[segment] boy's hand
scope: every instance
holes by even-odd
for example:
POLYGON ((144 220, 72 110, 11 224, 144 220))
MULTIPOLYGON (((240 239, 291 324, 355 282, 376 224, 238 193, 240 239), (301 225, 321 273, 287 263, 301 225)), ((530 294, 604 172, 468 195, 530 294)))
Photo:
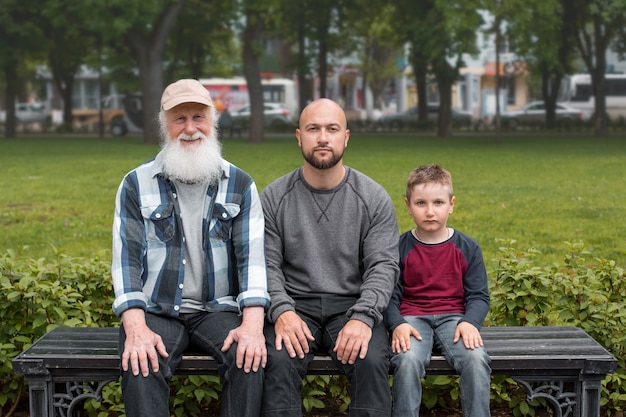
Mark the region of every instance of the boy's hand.
POLYGON ((479 331, 475 326, 468 322, 460 322, 457 327, 455 333, 453 342, 457 343, 462 337, 464 346, 468 349, 474 349, 483 346, 483 342, 482 337, 479 331))
POLYGON ((407 323, 403 323, 395 328, 392 335, 392 341, 391 345, 393 353, 398 353, 405 352, 410 349, 410 338, 412 335, 414 337, 419 341, 423 340, 420 334, 417 330, 407 323))

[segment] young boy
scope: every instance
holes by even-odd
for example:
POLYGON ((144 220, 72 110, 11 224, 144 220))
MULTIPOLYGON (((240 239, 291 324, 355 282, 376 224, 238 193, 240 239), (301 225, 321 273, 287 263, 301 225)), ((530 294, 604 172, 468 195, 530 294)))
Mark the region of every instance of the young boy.
POLYGON ((402 275, 385 314, 385 322, 392 336, 393 404, 393 417, 418 416, 422 395, 421 379, 435 346, 459 374, 463 415, 467 417, 485 417, 490 415, 490 359, 483 346, 480 330, 489 308, 488 281, 481 251, 477 243, 466 235, 446 225, 448 217, 453 211, 455 200, 450 172, 437 165, 425 165, 412 170, 407 182, 405 204, 417 227, 401 235, 399 245, 402 275))

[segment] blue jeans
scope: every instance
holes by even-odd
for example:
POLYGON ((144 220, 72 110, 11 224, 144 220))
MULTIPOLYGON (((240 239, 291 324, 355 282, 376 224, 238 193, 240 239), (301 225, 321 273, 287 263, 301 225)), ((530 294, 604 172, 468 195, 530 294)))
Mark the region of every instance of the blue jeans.
POLYGON ((490 417, 490 358, 483 347, 472 350, 466 349, 461 340, 453 344, 453 336, 461 316, 460 314, 446 314, 433 316, 406 316, 405 320, 419 332, 422 337, 422 342, 412 337, 410 348, 407 352, 392 355, 391 361, 394 377, 392 390, 393 402, 393 417, 418 416, 422 396, 421 378, 425 376, 425 368, 429 364, 433 347, 437 347, 460 376, 460 385, 462 409, 464 417, 490 417))
POLYGON ((354 365, 344 364, 337 360, 337 355, 332 351, 340 331, 347 322, 346 311, 356 302, 356 298, 336 296, 319 296, 296 299, 296 311, 309 327, 315 339, 309 345, 310 350, 304 359, 290 358, 285 348, 280 351, 276 351, 274 326, 268 323, 265 328, 266 340, 268 347, 268 361, 265 371, 265 382, 262 415, 270 417, 289 416, 302 416, 302 406, 301 391, 302 381, 313 358, 315 353, 327 354, 332 357, 340 371, 347 376, 350 383, 350 399, 349 416, 389 416, 391 412, 391 401, 389 385, 389 364, 390 350, 387 332, 382 324, 373 328, 366 358, 362 360, 358 358, 354 365))
MULTIPOLYGON (((165 317, 147 313, 146 318, 148 327, 161 336, 169 355, 167 358, 159 357, 159 371, 155 373, 150 370, 149 377, 135 376, 130 371, 122 373, 122 386, 126 415, 130 417, 140 416, 153 417, 169 417, 169 382, 182 359, 182 355, 188 348, 213 355, 218 364, 218 372, 223 380, 221 400, 221 417, 259 416, 262 398, 264 374, 262 368, 257 372, 246 373, 236 367, 236 342, 225 353, 220 350, 229 331, 241 324, 241 316, 234 312, 216 312, 202 313, 183 315, 179 318, 165 317)), ((124 348, 125 332, 121 325, 119 342, 120 356, 124 348)))

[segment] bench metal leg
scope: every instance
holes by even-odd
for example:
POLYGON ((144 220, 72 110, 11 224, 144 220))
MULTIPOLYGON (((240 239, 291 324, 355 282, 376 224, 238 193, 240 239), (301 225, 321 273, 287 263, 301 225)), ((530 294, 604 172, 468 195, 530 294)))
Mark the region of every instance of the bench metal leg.
POLYGON ((53 383, 44 378, 31 378, 27 380, 29 387, 29 399, 30 417, 54 417, 53 403, 52 399, 53 387, 53 383))
POLYGON ((65 383, 65 392, 56 393, 55 386, 60 383, 49 381, 47 377, 28 378, 29 394, 29 417, 73 417, 77 408, 87 399, 92 398, 99 402, 102 402, 102 391, 104 387, 111 382, 117 381, 119 378, 110 378, 105 380, 89 382, 75 381, 65 383))
POLYGON ((553 409, 555 417, 598 417, 600 413, 601 385, 602 378, 599 376, 591 380, 586 374, 585 378, 580 378, 577 380, 567 379, 563 379, 555 381, 545 382, 538 381, 536 377, 528 378, 519 377, 513 379, 526 388, 527 395, 527 400, 530 401, 541 398, 546 399, 553 409))
POLYGON ((579 402, 578 389, 575 388, 573 392, 566 390, 566 382, 578 385, 577 381, 571 381, 561 380, 545 382, 538 381, 534 378, 528 379, 522 377, 518 377, 513 379, 526 389, 528 402, 541 398, 547 400, 555 414, 555 417, 582 417, 578 414, 580 409, 579 402))
POLYGON ((53 406, 59 417, 73 417, 77 406, 79 406, 87 399, 94 399, 100 403, 102 400, 102 391, 104 387, 111 382, 115 381, 119 378, 112 378, 100 381, 71 381, 65 383, 65 393, 55 393, 53 396, 53 406))
POLYGON ((575 417, 595 417, 600 415, 601 384, 601 379, 585 379, 578 382, 578 397, 580 400, 580 414, 575 417))

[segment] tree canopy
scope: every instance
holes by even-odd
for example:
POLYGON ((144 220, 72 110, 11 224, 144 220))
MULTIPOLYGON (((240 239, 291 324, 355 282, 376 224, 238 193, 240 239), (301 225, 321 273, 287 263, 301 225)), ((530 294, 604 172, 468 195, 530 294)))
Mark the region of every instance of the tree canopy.
MULTIPOLYGON (((279 43, 278 62, 283 76, 298 77, 300 108, 311 98, 311 85, 317 85, 317 96, 328 96, 327 76, 343 61, 355 62, 363 81, 362 90, 371 89, 375 105, 380 105, 383 87, 401 71, 395 63, 406 51, 417 89, 420 119, 426 118, 426 87, 429 80, 437 83, 441 101, 438 134, 444 136, 450 134, 451 116, 451 88, 458 80, 464 56, 478 52, 477 36, 483 28, 484 11, 507 23, 504 39, 541 79, 542 96, 548 107, 548 125, 553 119, 560 80, 574 69, 578 58, 592 75, 597 114, 604 115, 606 109, 603 84, 607 50, 613 46, 624 52, 626 0, 605 1, 601 0, 458 0, 400 0, 384 3, 373 0, 305 0, 298 2, 283 0, 244 0, 236 2, 213 0, 44 0, 0 0, 0 87, 4 87, 5 107, 7 111, 6 136, 15 136, 15 117, 12 104, 16 102, 26 80, 33 79, 36 65, 46 66, 63 98, 65 129, 71 129, 73 80, 79 69, 86 66, 99 72, 103 80, 114 81, 120 92, 141 92, 144 112, 144 143, 156 143, 158 138, 154 117, 164 85, 181 77, 194 78, 243 74, 249 86, 252 111, 249 141, 263 141, 263 117, 261 77, 266 42, 273 40, 279 43)), ((598 116, 595 129, 598 135, 606 134, 606 118, 598 116)))

